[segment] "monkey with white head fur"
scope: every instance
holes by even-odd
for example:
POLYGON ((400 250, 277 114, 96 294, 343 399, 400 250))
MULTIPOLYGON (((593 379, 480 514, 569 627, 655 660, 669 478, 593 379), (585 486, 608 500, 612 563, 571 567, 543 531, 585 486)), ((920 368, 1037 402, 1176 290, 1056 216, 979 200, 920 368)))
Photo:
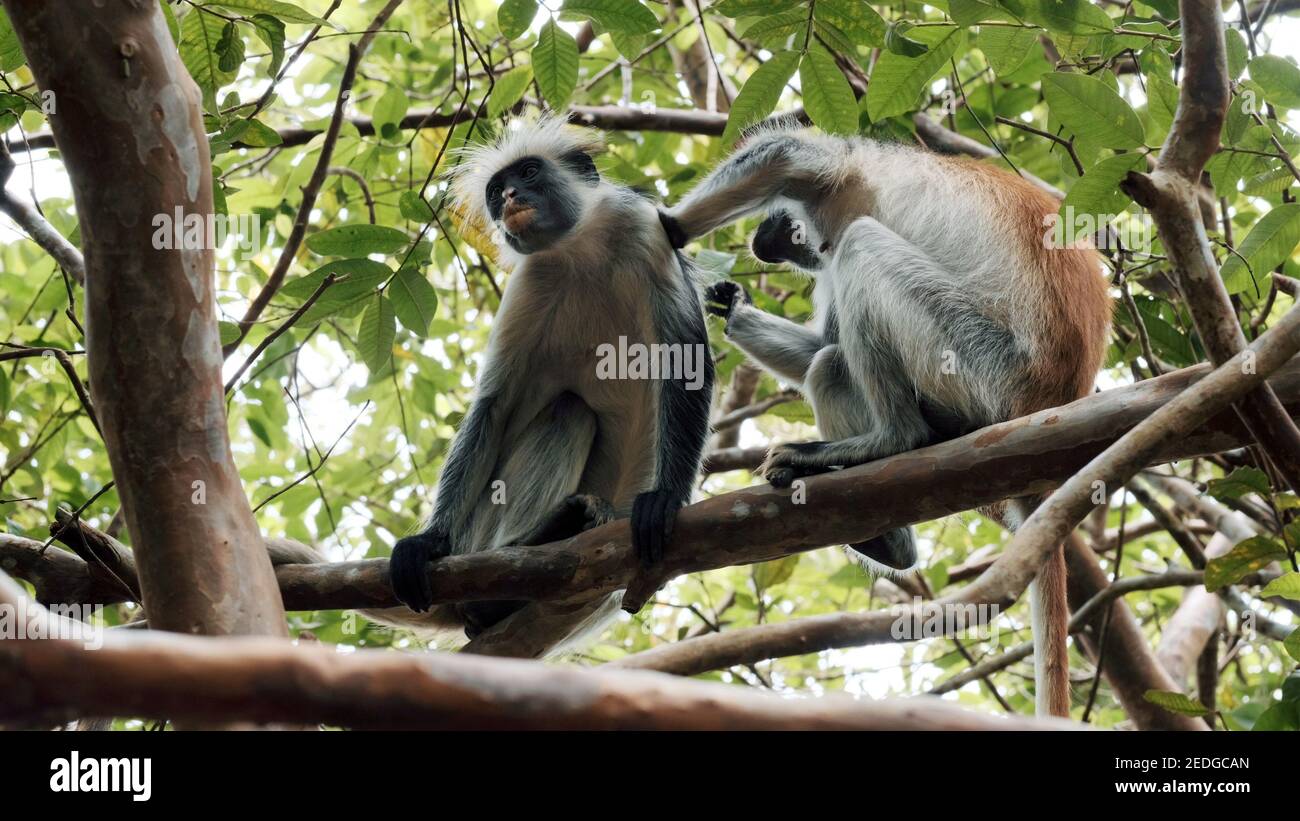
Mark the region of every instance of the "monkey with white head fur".
MULTIPOLYGON (((776 486, 789 486, 796 478, 886 457, 1034 411, 1068 403, 1091 392, 1107 343, 1112 303, 1097 254, 1089 248, 1052 247, 1044 232, 1059 203, 1024 179, 983 163, 860 138, 847 139, 797 131, 768 131, 751 138, 663 216, 675 246, 757 211, 769 214, 752 239, 754 254, 765 261, 786 262, 815 275, 813 321, 804 327, 755 309, 740 285, 724 280, 708 289, 708 310, 726 319, 726 336, 777 377, 803 387, 826 442, 780 444, 771 449, 761 472, 776 486)), ((1039 713, 1068 714, 1064 560, 1058 549, 1031 589, 1037 647, 1039 713)), ((911 528, 897 530, 850 547, 862 561, 890 571, 908 570, 918 559, 911 528)), ((994 512, 1014 527, 1034 502, 1028 499, 994 512)))
MULTIPOLYGON (((472 403, 454 439, 440 477, 432 516, 423 532, 401 539, 394 548, 389 570, 395 594, 414 611, 431 609, 430 563, 442 557, 510 545, 538 545, 569 537, 616 517, 630 515, 634 550, 647 569, 659 562, 678 509, 690 500, 708 430, 713 373, 703 312, 688 261, 669 242, 654 204, 630 189, 601 179, 592 158, 602 147, 591 134, 551 117, 511 124, 494 143, 469 150, 454 173, 453 192, 468 214, 494 225, 500 253, 513 269, 493 324, 472 403), (610 369, 607 357, 627 350, 661 352, 663 369, 610 369)), ((573 648, 617 611, 621 593, 581 602, 488 601, 432 607, 431 623, 464 626, 471 652, 531 657, 553 655, 573 648)))

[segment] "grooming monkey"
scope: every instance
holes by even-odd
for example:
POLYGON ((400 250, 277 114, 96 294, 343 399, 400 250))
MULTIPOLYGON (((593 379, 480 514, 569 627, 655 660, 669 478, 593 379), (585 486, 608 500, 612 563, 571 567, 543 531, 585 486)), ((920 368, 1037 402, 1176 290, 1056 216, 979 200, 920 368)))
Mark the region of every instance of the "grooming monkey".
MULTIPOLYGON (((417 612, 430 609, 429 561, 506 545, 545 544, 630 513, 634 549, 645 567, 659 561, 678 509, 690 500, 708 430, 713 373, 704 318, 687 260, 669 242, 655 206, 636 192, 601 179, 592 158, 600 143, 559 119, 546 118, 507 130, 496 143, 471 150, 456 170, 452 186, 461 205, 497 228, 500 251, 513 269, 491 331, 473 402, 455 437, 439 481, 433 515, 423 532, 397 541, 390 563, 392 588, 402 602, 417 612), (678 371, 653 378, 603 378, 598 357, 621 343, 676 347, 678 371), (693 353, 698 372, 688 379, 682 371, 693 353)), ((616 611, 621 593, 585 602, 478 602, 432 609, 431 622, 464 626, 471 651, 504 655, 537 656, 562 652, 616 611)))
MULTIPOLYGON (((796 132, 767 132, 755 137, 712 172, 663 218, 676 246, 757 211, 769 213, 751 243, 757 257, 815 273, 813 321, 806 328, 754 308, 740 286, 724 280, 706 294, 710 312, 726 318, 726 336, 778 378, 803 386, 825 441, 776 445, 760 470, 775 487, 788 486, 795 478, 879 459, 1041 409, 1065 404, 1090 393, 1105 352, 1111 309, 1108 287, 1094 250, 1045 247, 1041 226, 1059 203, 1020 177, 972 160, 941 156, 904 146, 796 132)), ((1069 715, 1064 557, 1059 548, 1031 587, 1038 679, 1038 713, 1069 715)), ((908 527, 850 547, 867 560, 896 571, 916 564, 915 539, 908 527)), ((997 514, 1012 528, 1027 516, 1035 502, 1017 499, 997 514)))

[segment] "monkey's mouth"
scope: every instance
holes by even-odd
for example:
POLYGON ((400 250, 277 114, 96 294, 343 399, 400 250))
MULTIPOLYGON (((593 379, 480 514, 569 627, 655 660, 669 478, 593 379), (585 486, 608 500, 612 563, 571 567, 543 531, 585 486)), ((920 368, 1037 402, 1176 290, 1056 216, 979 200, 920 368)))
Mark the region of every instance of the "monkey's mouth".
POLYGON ((528 228, 534 220, 537 211, 533 207, 513 200, 503 208, 503 222, 507 230, 511 233, 517 235, 528 228))

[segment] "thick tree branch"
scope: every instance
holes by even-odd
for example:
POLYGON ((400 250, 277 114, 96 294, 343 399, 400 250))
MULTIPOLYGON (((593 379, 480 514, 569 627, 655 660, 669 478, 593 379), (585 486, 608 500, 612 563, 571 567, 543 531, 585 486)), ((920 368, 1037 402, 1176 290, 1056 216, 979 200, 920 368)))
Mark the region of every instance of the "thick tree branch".
POLYGON ((49 119, 72 185, 83 237, 86 273, 86 336, 91 392, 133 541, 143 595, 154 627, 188 633, 285 634, 284 617, 273 572, 231 455, 220 375, 221 361, 214 294, 212 249, 155 249, 149 229, 156 215, 182 211, 209 221, 213 217, 212 177, 198 91, 179 57, 158 4, 3 0, 38 86, 56 94, 59 107, 49 119))
MULTIPOLYGON (((1181 0, 1183 78, 1175 120, 1151 174, 1132 172, 1120 186, 1152 214, 1175 273, 1178 286, 1211 361, 1219 366, 1245 347, 1245 337, 1219 273, 1201 213, 1198 191, 1205 164, 1219 147, 1219 137, 1230 98, 1226 64, 1222 14, 1215 0, 1181 0)), ((1243 399, 1237 408, 1248 428, 1294 490, 1300 491, 1300 428, 1287 416, 1273 391, 1265 385, 1243 399)))
MULTIPOLYGON (((1117 487, 1175 443, 1183 441, 1220 411, 1263 382, 1263 376, 1290 359, 1300 348, 1300 311, 1292 311, 1252 346, 1161 407, 1075 473, 1023 523, 1000 558, 982 575, 964 590, 918 607, 922 621, 950 606, 972 604, 1009 605, 1023 590, 1055 545, 1060 544, 1089 512, 1098 481, 1102 487, 1117 487), (1247 373, 1244 364, 1252 358, 1258 369, 1247 373)), ((783 631, 752 628, 707 636, 652 649, 620 661, 624 665, 690 674, 742 663, 830 648, 891 641, 890 628, 898 614, 873 611, 848 622, 837 616, 797 620, 783 631)), ((848 487, 835 499, 814 495, 811 480, 808 489, 811 510, 830 532, 838 513, 836 499, 855 496, 848 487)), ((779 500, 771 501, 771 520, 766 522, 767 544, 781 543, 785 528, 796 517, 785 513, 779 500)), ((907 485, 905 467, 894 464, 888 467, 902 468, 880 492, 885 497, 907 485)), ((865 477, 892 459, 843 472, 865 477)), ((889 511, 902 499, 873 497, 872 505, 889 511)), ((854 500, 867 509, 858 515, 862 520, 874 518, 865 498, 854 500)), ((712 534, 705 533, 695 544, 709 544, 712 534)), ((747 506, 746 518, 763 508, 747 506)), ((982 481, 997 481, 993 476, 981 475, 982 481)), ((762 534, 753 534, 755 542, 764 542, 762 534)), ((1066 409, 1053 412, 1059 421, 1066 409)), ((913 486, 912 493, 927 492, 913 486)))
MULTIPOLYGON (((359 728, 396 729, 732 729, 987 730, 1072 729, 1072 723, 984 715, 937 701, 860 701, 844 696, 793 700, 754 690, 638 672, 594 670, 461 654, 406 654, 364 649, 344 656, 327 647, 290 645, 287 641, 263 638, 207 638, 142 631, 109 631, 98 650, 69 639, 12 640, 0 642, 0 721, 61 722, 84 717, 134 716, 192 722, 318 723, 359 728)), ((71 625, 28 601, 15 582, 0 572, 0 602, 42 623, 48 634, 71 625)))
MULTIPOLYGON (((1045 492, 1073 474, 1123 434, 1191 386, 1204 379, 1210 367, 1199 365, 993 426, 953 441, 807 480, 805 505, 792 504, 789 492, 758 486, 718 496, 683 509, 669 551, 667 573, 689 573, 766 560, 829 545, 855 542, 905 524, 931 520, 1008 498, 1045 492)), ((445 559, 431 566, 435 597, 441 602, 512 598, 561 598, 620 588, 635 571, 625 522, 615 522, 569 541, 536 548, 507 548, 445 559)), ((399 606, 387 582, 387 560, 373 559, 351 562, 278 566, 276 571, 287 608, 297 610, 383 608, 399 606)), ((1224 411, 1191 434, 1167 445, 1151 461, 1158 463, 1231 449, 1249 438, 1235 414, 1224 411)), ((1294 413, 1300 413, 1300 360, 1275 373, 1272 382, 1294 413)), ((297 561, 312 562, 306 553, 297 561)))

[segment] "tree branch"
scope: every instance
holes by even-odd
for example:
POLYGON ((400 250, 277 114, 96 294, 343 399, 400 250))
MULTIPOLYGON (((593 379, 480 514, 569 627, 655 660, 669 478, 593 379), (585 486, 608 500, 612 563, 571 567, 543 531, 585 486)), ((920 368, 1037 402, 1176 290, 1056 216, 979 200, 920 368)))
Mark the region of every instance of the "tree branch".
POLYGON ((50 119, 73 190, 85 245, 88 378, 114 477, 132 537, 144 600, 155 628, 189 633, 285 635, 286 627, 274 575, 230 452, 221 379, 221 357, 215 305, 212 249, 156 249, 147 229, 156 215, 182 210, 206 220, 213 216, 212 177, 198 91, 176 51, 157 3, 47 3, 40 0, 3 0, 37 85, 58 95, 58 115, 50 119))
MULTIPOLYGON (((1120 436, 1206 376, 1210 367, 1201 364, 983 429, 956 440, 807 480, 805 495, 817 505, 793 505, 790 493, 761 485, 718 496, 683 509, 666 556, 666 573, 688 573, 758 562, 825 546, 859 541, 903 525, 938 518, 1013 497, 1043 493, 1075 473, 1120 436)), ((626 522, 614 522, 568 541, 540 547, 506 548, 444 559, 430 566, 436 601, 563 598, 619 589, 636 571, 626 522)), ((372 559, 350 562, 275 567, 286 606, 293 610, 387 608, 400 606, 388 585, 387 560, 372 559)), ((1160 450, 1150 462, 1159 463, 1235 448, 1249 436, 1234 413, 1225 412, 1160 450)), ((1281 368, 1271 380, 1294 413, 1300 413, 1300 360, 1281 368)))
MULTIPOLYGON (((1181 0, 1183 79, 1174 123, 1162 149, 1154 171, 1149 174, 1131 172, 1120 187, 1152 214, 1169 257, 1181 293, 1212 363, 1221 365, 1245 347, 1246 340, 1223 283, 1202 220, 1198 190, 1204 166, 1219 147, 1219 137, 1230 98, 1226 64, 1222 14, 1215 0, 1181 0)), ((1294 491, 1300 491, 1300 428, 1287 416, 1273 391, 1266 385, 1244 398, 1237 408, 1248 428, 1294 491)))
MULTIPOLYGON (((846 696, 793 700, 754 690, 638 672, 594 670, 460 654, 407 654, 365 649, 345 655, 325 646, 294 646, 283 640, 260 638, 207 638, 147 631, 108 631, 100 648, 89 650, 78 641, 60 638, 0 641, 0 720, 62 722, 85 717, 134 716, 209 724, 214 722, 295 723, 382 729, 584 729, 735 730, 742 729, 1013 730, 1078 728, 1069 722, 988 716, 935 700, 859 701, 846 696)), ((17 609, 52 636, 78 626, 38 608, 9 577, 0 572, 0 603, 17 609)))

